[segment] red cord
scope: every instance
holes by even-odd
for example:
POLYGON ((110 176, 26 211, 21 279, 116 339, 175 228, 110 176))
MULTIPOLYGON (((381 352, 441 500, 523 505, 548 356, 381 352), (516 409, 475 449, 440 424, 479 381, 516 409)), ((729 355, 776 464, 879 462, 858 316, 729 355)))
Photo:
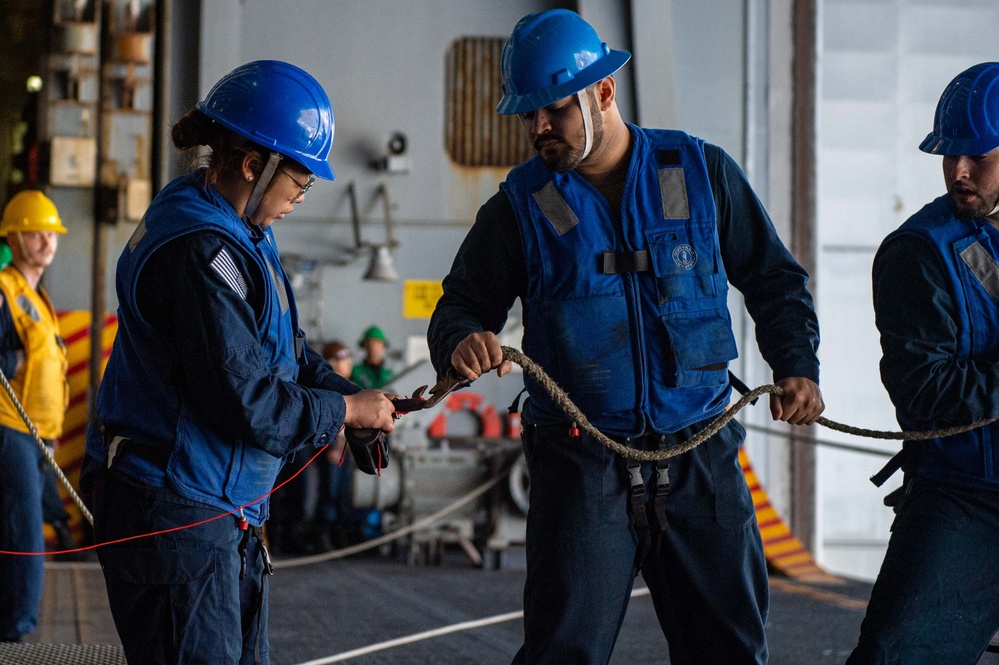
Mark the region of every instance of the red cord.
POLYGON ((112 544, 117 544, 130 541, 174 532, 202 525, 228 516, 238 512, 248 506, 258 503, 293 480, 300 474, 330 446, 326 445, 319 450, 305 465, 289 478, 268 492, 254 500, 225 513, 194 523, 153 532, 121 538, 74 549, 55 551, 34 552, 0 551, 0 555, 41 556, 64 554, 89 551, 112 544))

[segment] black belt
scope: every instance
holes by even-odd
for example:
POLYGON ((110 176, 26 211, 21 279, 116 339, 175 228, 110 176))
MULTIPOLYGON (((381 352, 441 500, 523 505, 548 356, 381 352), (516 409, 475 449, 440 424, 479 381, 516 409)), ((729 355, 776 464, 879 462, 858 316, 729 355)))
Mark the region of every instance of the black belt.
MULTIPOLYGON (((608 435, 609 439, 628 447, 640 450, 657 450, 665 445, 666 441, 672 435, 653 433, 629 437, 608 435)), ((570 423, 544 424, 533 423, 524 426, 524 430, 534 436, 564 436, 569 434, 572 427, 570 423)))
POLYGON ((653 434, 645 434, 633 437, 608 436, 608 438, 627 447, 639 450, 656 450, 665 445, 668 435, 652 433, 653 434))

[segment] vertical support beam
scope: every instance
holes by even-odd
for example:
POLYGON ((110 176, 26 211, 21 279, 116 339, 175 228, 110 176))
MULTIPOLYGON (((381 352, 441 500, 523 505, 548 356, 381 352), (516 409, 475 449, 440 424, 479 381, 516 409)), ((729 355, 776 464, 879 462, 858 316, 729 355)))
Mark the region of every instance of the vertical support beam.
POLYGON ((164 186, 187 169, 183 156, 173 148, 171 134, 173 124, 199 101, 202 10, 202 0, 158 0, 157 5, 157 21, 156 56, 154 72, 153 136, 152 175, 153 196, 164 186))
MULTIPOLYGON (((95 63, 98 74, 98 97, 94 112, 95 170, 96 178, 93 188, 93 231, 91 269, 91 312, 88 403, 91 412, 95 411, 96 398, 100 383, 101 367, 103 356, 103 335, 104 313, 106 308, 105 293, 106 242, 104 228, 108 215, 108 193, 104 182, 102 166, 106 157, 104 147, 104 95, 103 68, 107 53, 107 40, 104 36, 107 26, 102 10, 103 2, 95 0, 94 11, 100 35, 95 63)), ((114 7, 110 5, 109 10, 113 12, 114 7)))
MULTIPOLYGON (((816 252, 815 230, 816 224, 816 163, 817 141, 816 131, 817 43, 818 3, 822 0, 793 0, 793 37, 794 47, 793 70, 792 153, 792 221, 791 250, 799 262, 811 276, 811 292, 815 294, 816 252)), ((793 427, 791 443, 792 512, 791 517, 792 528, 799 539, 810 549, 814 549, 816 532, 815 517, 816 513, 815 450, 812 432, 793 427)))
POLYGON ((673 0, 631 0, 631 20, 633 59, 629 64, 633 73, 635 104, 635 122, 646 127, 678 128, 675 74, 675 50, 673 0))
POLYGON ((154 195, 170 180, 169 163, 164 154, 170 154, 172 120, 169 93, 172 87, 172 72, 173 48, 172 37, 174 32, 172 2, 160 0, 155 6, 157 31, 153 67, 153 119, 151 167, 151 194, 154 195))
MULTIPOLYGON (((574 10, 578 13, 594 28, 601 39, 614 49, 621 49, 635 52, 635 24, 633 11, 640 0, 576 0, 574 10)), ((617 103, 623 119, 630 122, 637 122, 638 115, 636 109, 637 85, 635 76, 637 59, 633 59, 630 63, 613 75, 617 84, 617 103)), ((667 2, 671 0, 654 0, 659 3, 667 2)), ((667 27, 661 24, 656 27, 661 29, 667 27)), ((652 53, 648 53, 651 60, 652 53)))

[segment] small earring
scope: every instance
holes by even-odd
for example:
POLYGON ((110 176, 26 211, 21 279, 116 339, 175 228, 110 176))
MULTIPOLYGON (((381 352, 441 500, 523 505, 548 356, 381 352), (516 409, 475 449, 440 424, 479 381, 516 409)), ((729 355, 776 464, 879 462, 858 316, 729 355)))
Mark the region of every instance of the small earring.
POLYGON ((251 181, 253 180, 253 176, 252 175, 248 175, 246 179, 248 180, 246 181, 251 181))

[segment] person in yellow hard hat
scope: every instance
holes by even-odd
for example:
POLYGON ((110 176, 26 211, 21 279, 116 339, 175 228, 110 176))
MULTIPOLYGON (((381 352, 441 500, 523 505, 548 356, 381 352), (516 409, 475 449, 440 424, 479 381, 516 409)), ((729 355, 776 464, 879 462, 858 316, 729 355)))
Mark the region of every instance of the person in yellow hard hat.
MULTIPOLYGON (((54 260, 60 235, 67 231, 53 202, 40 191, 26 190, 15 195, 5 207, 0 227, 0 235, 6 236, 11 253, 11 263, 0 271, 0 367, 40 437, 51 443, 61 435, 68 394, 65 345, 59 334, 55 311, 41 283, 42 276, 54 260)), ((26 424, 6 394, 0 397, 0 551, 43 552, 43 478, 38 469, 45 461, 26 424)), ((36 628, 42 592, 44 558, 37 556, 0 555, 0 641, 15 642, 36 628)))

